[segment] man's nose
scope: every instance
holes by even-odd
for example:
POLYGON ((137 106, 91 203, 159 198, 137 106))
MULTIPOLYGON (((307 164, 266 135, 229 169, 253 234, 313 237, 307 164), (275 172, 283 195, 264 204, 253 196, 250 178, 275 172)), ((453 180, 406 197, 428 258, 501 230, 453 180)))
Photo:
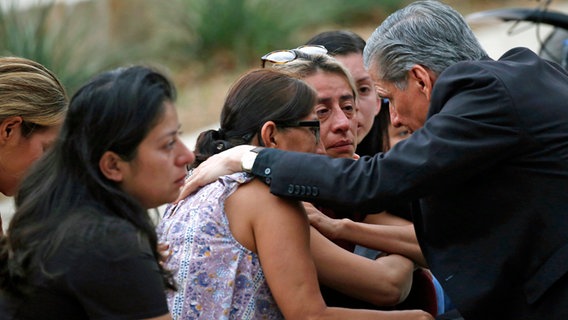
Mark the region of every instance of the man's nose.
POLYGON ((392 104, 389 106, 390 118, 391 123, 394 127, 398 127, 402 125, 400 121, 397 113, 395 109, 392 105, 392 104))

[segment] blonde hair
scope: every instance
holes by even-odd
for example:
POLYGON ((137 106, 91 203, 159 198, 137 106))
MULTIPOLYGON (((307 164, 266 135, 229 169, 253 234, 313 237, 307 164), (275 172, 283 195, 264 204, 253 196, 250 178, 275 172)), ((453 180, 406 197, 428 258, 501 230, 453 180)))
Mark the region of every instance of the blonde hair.
POLYGON ((0 57, 0 122, 12 116, 21 116, 25 122, 45 127, 61 124, 67 109, 68 98, 65 89, 55 75, 45 67, 38 63, 24 58, 14 57, 0 57))

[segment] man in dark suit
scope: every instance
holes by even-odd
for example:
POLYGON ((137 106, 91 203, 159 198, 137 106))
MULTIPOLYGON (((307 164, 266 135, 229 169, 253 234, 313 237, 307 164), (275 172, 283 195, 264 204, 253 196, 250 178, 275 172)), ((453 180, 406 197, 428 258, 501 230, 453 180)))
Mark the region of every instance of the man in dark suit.
POLYGON ((241 147, 214 158, 205 166, 196 171, 188 186, 190 190, 224 171, 242 168, 262 178, 274 194, 326 204, 343 205, 369 212, 378 212, 393 199, 413 201, 413 221, 420 244, 429 266, 465 319, 568 319, 568 74, 557 65, 541 59, 528 49, 516 48, 507 52, 497 62, 488 57, 459 13, 447 6, 435 1, 419 1, 394 13, 379 26, 367 42, 364 54, 366 66, 372 75, 379 94, 391 101, 392 123, 409 127, 415 133, 386 153, 358 160, 332 159, 314 155, 280 152, 275 149, 250 151, 251 147, 241 147))

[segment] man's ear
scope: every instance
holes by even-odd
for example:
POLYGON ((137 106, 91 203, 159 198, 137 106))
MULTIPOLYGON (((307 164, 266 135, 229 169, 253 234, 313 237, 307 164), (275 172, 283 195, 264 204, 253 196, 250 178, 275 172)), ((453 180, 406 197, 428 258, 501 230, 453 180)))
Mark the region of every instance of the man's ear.
POLYGON ((426 95, 427 99, 430 100, 430 97, 435 80, 433 72, 424 67, 420 65, 414 65, 409 72, 410 81, 411 85, 417 85, 422 93, 426 95))
POLYGON ((23 118, 20 116, 13 116, 7 118, 0 123, 0 141, 3 143, 12 138, 13 138, 16 133, 21 133, 21 126, 23 122, 23 118))
POLYGON ((268 121, 262 126, 261 131, 261 140, 265 147, 276 148, 278 147, 278 138, 277 140, 278 131, 276 125, 273 121, 268 121))
POLYGON ((121 169, 121 165, 120 165, 123 160, 115 153, 111 151, 106 151, 102 156, 99 161, 99 167, 104 176, 110 180, 117 182, 121 182, 123 178, 123 173, 121 169))

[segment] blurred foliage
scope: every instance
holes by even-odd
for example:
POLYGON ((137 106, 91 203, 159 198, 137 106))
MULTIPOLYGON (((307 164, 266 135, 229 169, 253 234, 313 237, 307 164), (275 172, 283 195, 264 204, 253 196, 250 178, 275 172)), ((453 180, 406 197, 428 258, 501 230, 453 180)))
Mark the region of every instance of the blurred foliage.
POLYGON ((258 57, 269 51, 297 46, 308 38, 301 39, 308 31, 323 25, 347 27, 365 24, 380 19, 401 5, 401 1, 395 0, 310 0, 269 1, 265 0, 104 0, 89 1, 66 6, 53 2, 34 6, 23 10, 17 6, 17 0, 7 0, 9 4, 0 8, 0 54, 21 56, 40 62, 57 74, 71 95, 85 81, 94 74, 112 66, 139 61, 157 61, 175 68, 192 64, 196 74, 207 74, 214 70, 233 70, 258 64, 258 57))
POLYGON ((174 49, 169 57, 177 61, 188 61, 188 59, 196 59, 206 64, 205 68, 209 71, 212 67, 229 69, 258 64, 258 57, 269 51, 297 46, 307 39, 298 40, 308 30, 324 25, 332 25, 344 27, 367 24, 371 21, 376 21, 400 6, 402 1, 396 0, 377 1, 373 0, 313 0, 309 1, 299 0, 278 1, 252 0, 171 0, 168 5, 160 4, 162 15, 167 16, 169 40, 172 41, 168 46, 174 49))
MULTIPOLYGON (((222 72, 235 72, 241 69, 259 65, 259 57, 270 51, 295 47, 305 42, 319 30, 346 29, 379 24, 388 14, 410 2, 402 0, 286 0, 166 0, 93 0, 79 2, 69 5, 58 3, 39 5, 23 10, 10 6, 0 7, 0 54, 21 56, 38 61, 54 71, 72 94, 79 85, 94 74, 108 68, 120 65, 141 62, 164 65, 179 72, 189 70, 194 77, 222 72)), ((7 0, 3 2, 17 3, 17 0, 7 0)))
POLYGON ((34 7, 24 11, 16 5, 17 1, 12 1, 0 9, 0 52, 2 56, 18 56, 37 61, 56 73, 70 94, 97 69, 98 64, 104 61, 102 55, 97 58, 88 56, 89 51, 85 48, 83 39, 87 36, 85 29, 66 26, 64 19, 73 14, 65 11, 65 6, 57 7, 52 3, 34 7), (77 57, 89 57, 88 59, 80 59, 77 57))

